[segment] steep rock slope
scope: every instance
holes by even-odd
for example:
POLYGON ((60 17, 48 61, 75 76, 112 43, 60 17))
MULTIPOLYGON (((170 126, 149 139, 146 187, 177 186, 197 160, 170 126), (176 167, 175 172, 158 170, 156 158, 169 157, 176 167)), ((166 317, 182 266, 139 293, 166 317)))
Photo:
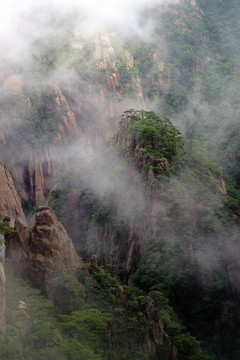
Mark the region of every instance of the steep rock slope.
POLYGON ((63 91, 73 112, 77 118, 79 127, 87 138, 92 148, 98 151, 105 141, 111 137, 117 125, 116 119, 118 114, 122 112, 126 107, 133 103, 143 106, 145 102, 143 96, 141 82, 133 56, 124 45, 122 39, 115 34, 107 31, 102 31, 96 37, 93 42, 82 39, 80 34, 77 34, 75 40, 71 45, 71 51, 74 58, 79 59, 71 64, 71 79, 72 81, 62 85, 63 91))
POLYGON ((8 170, 2 165, 0 165, 0 216, 3 220, 4 216, 10 215, 13 218, 19 216, 23 218, 25 217, 23 212, 21 203, 20 198, 16 190, 14 185, 13 180, 8 170))
POLYGON ((231 235, 234 217, 231 201, 231 192, 235 190, 229 186, 228 179, 221 170, 210 160, 206 151, 194 137, 185 140, 167 117, 160 118, 151 112, 129 110, 123 115, 118 132, 111 143, 118 147, 116 154, 111 146, 92 163, 92 170, 88 170, 88 177, 84 177, 76 167, 63 177, 51 195, 51 203, 63 220, 66 227, 70 232, 80 254, 85 258, 97 254, 101 264, 111 263, 125 284, 133 282, 158 302, 160 311, 165 307, 162 297, 162 289, 170 289, 172 304, 180 309, 193 335, 213 343, 219 353, 229 351, 223 328, 225 324, 232 335, 239 322, 231 320, 237 317, 238 309, 236 298, 238 291, 238 266, 233 257, 234 242, 231 235), (217 305, 206 320, 209 326, 207 331, 198 320, 200 315, 198 311, 205 311, 216 301, 217 305), (98 185, 104 179, 110 185, 107 189, 98 185), (224 300, 236 303, 233 307, 227 305, 224 300), (185 295, 190 282, 190 297, 185 295), (67 216, 70 208, 72 217, 67 216), (191 297, 192 307, 189 302, 191 297))
POLYGON ((3 163, 3 152, 5 144, 5 138, 0 134, 0 218, 3 220, 5 216, 10 216, 14 218, 17 216, 24 218, 24 214, 22 208, 20 198, 14 185, 12 177, 9 172, 5 167, 3 163))
MULTIPOLYGON (((51 190, 54 186, 54 176, 76 156, 85 157, 91 156, 94 151, 98 151, 102 144, 111 137, 116 127, 116 115, 123 111, 127 103, 134 102, 142 106, 144 103, 140 79, 137 72, 133 57, 127 49, 123 49, 123 42, 115 35, 104 32, 97 36, 95 41, 89 43, 81 38, 80 34, 76 33, 68 42, 67 53, 63 42, 62 47, 56 49, 53 56, 56 63, 62 56, 66 61, 64 79, 55 79, 50 86, 47 80, 38 86, 39 77, 50 76, 54 69, 45 63, 49 44, 45 44, 43 39, 39 40, 41 46, 33 45, 33 54, 36 58, 34 64, 30 64, 22 73, 11 73, 6 70, 1 90, 1 132, 5 139, 6 145, 2 151, 4 164, 14 179, 18 192, 26 207, 39 205, 47 199, 51 190)), ((51 43, 52 49, 56 46, 54 36, 51 43)), ((9 67, 17 65, 10 63, 9 67)))
POLYGON ((18 192, 22 199, 29 202, 34 206, 43 202, 48 196, 49 192, 53 185, 51 181, 62 166, 66 162, 66 158, 57 155, 54 147, 67 145, 69 141, 74 139, 78 132, 75 118, 69 107, 65 98, 62 93, 53 88, 48 88, 47 94, 32 93, 30 97, 24 94, 12 93, 10 88, 5 86, 4 91, 4 96, 2 97, 1 120, 3 124, 2 133, 5 139, 5 145, 2 150, 2 156, 4 164, 15 180, 18 192), (6 102, 8 97, 12 103, 11 106, 6 102))
MULTIPOLYGON (((226 211, 229 186, 225 186, 223 173, 215 167, 194 139, 189 139, 183 154, 183 162, 172 159, 171 152, 177 144, 173 142, 170 152, 163 150, 167 143, 159 142, 153 129, 134 126, 133 113, 123 119, 120 131, 115 142, 130 165, 124 173, 116 158, 108 169, 103 167, 102 172, 108 172, 117 185, 115 191, 99 191, 97 181, 101 182, 98 171, 90 173, 98 179, 89 185, 85 178, 81 189, 75 184, 69 192, 69 183, 52 192, 53 197, 62 196, 64 200, 61 205, 65 223, 78 249, 86 258, 95 253, 99 255, 101 263, 110 262, 114 264, 122 279, 126 284, 148 255, 147 264, 138 285, 146 291, 155 286, 171 288, 174 305, 183 309, 184 316, 192 319, 191 330, 198 334, 194 326, 200 317, 192 309, 203 309, 202 314, 211 314, 211 338, 215 338, 212 324, 216 321, 215 337, 219 345, 219 357, 231 348, 230 338, 236 337, 237 320, 239 315, 237 303, 239 299, 239 268, 236 257, 239 252, 238 241, 238 228, 232 235, 233 217, 239 219, 238 200, 230 204, 231 211, 226 211), (118 181, 121 176, 127 177, 122 190, 118 181), (221 270, 216 262, 220 259, 225 264, 221 270), (210 301, 218 306, 209 306, 210 301), (191 299, 194 306, 188 306, 191 299), (134 196, 129 190, 134 188, 134 196)), ((57 85, 58 95, 48 87, 31 97, 25 86, 22 74, 13 75, 9 69, 1 79, 2 91, 8 95, 3 101, 1 116, 8 149, 5 153, 4 166, 1 170, 3 182, 3 215, 22 213, 12 184, 8 190, 4 178, 12 180, 6 169, 10 172, 21 198, 35 206, 47 199, 54 184, 52 180, 55 175, 66 163, 59 154, 54 152, 49 142, 61 147, 82 134, 80 128, 87 137, 86 154, 100 148, 104 140, 109 138, 116 123, 115 116, 131 97, 143 104, 141 85, 135 64, 139 66, 145 96, 154 99, 164 113, 173 114, 183 123, 201 133, 207 121, 212 123, 210 133, 214 135, 219 127, 217 121, 235 117, 238 106, 238 91, 227 91, 230 81, 237 74, 228 35, 224 45, 219 52, 217 40, 229 26, 221 26, 221 12, 227 2, 190 1, 180 1, 184 8, 173 5, 169 11, 162 9, 155 14, 162 14, 154 45, 143 59, 135 59, 125 47, 122 58, 117 49, 119 44, 115 36, 102 34, 96 41, 92 49, 78 39, 71 47, 71 55, 74 59, 70 66, 72 76, 70 80, 57 85), (220 32, 211 17, 205 17, 204 11, 208 12, 208 8, 219 7, 220 32), (12 198, 12 193, 14 198, 8 208, 6 197, 12 198), (193 93, 193 101, 189 110, 188 103, 193 93), (18 136, 23 138, 18 143, 14 142, 18 136), (163 16, 166 27, 162 33, 163 16), (16 126, 15 137, 11 130, 16 126), (203 5, 204 12, 196 5, 203 5), (17 96, 20 106, 16 106, 17 96), (205 51, 210 45, 211 51, 205 51), (23 117, 26 124, 22 126, 23 117)), ((44 52, 39 64, 42 68, 47 65, 46 76, 57 69, 53 67, 61 56, 46 64, 46 49, 50 55, 58 53, 43 46, 44 52)), ((238 167, 238 154, 234 144, 233 149, 228 147, 229 141, 223 141, 225 163, 234 158, 238 167)), ((40 268, 44 273, 45 263, 40 261, 41 256, 37 256, 40 268)), ((237 8, 237 1, 231 1, 229 9, 237 8)), ((69 174, 80 178, 82 174, 76 171, 69 174)), ((200 330, 202 338, 206 328, 200 330)))
POLYGON ((7 236, 6 245, 6 257, 8 272, 17 277, 21 277, 32 282, 33 285, 43 290, 49 298, 53 299, 53 286, 60 275, 69 269, 79 267, 81 264, 70 239, 61 223, 59 223, 55 215, 49 207, 38 207, 36 211, 36 223, 31 230, 23 225, 19 220, 16 220, 14 227, 16 232, 7 236))
MULTIPOLYGON (((80 251, 90 251, 97 254, 99 258, 115 264, 122 275, 123 281, 127 282, 130 276, 136 269, 144 255, 147 238, 153 234, 157 236, 160 220, 159 215, 165 208, 164 198, 160 195, 166 191, 164 183, 171 169, 171 162, 182 145, 180 134, 174 127, 168 119, 161 120, 152 113, 131 110, 123 115, 120 127, 114 141, 121 155, 126 160, 121 160, 116 152, 112 158, 105 153, 97 159, 93 167, 100 176, 100 181, 103 172, 105 181, 110 181, 115 190, 107 191, 98 197, 89 194, 88 185, 76 169, 72 172, 73 178, 71 190, 65 190, 60 181, 59 188, 52 193, 52 202, 58 209, 64 215, 67 207, 73 208, 72 217, 63 216, 64 221, 72 237, 76 247, 80 251), (66 205, 61 199, 62 195, 66 200, 66 205), (72 221, 80 225, 74 227, 72 221), (158 177, 162 177, 162 181, 158 181, 158 177), (98 202, 97 207, 94 202, 98 202)), ((196 213, 196 203, 183 188, 183 196, 188 205, 189 214, 185 214, 184 224, 196 227, 197 214, 193 220, 190 214, 196 213)), ((94 182, 94 172, 90 176, 89 183, 94 182)), ((178 198, 177 189, 174 197, 178 198)), ((190 254, 192 250, 185 250, 190 254)))
POLYGON ((159 356, 165 355, 168 359, 178 360, 178 352, 176 347, 167 334, 164 330, 160 312, 154 308, 152 300, 150 297, 146 297, 145 308, 145 318, 147 322, 148 326, 146 331, 145 344, 147 351, 155 353, 159 356))

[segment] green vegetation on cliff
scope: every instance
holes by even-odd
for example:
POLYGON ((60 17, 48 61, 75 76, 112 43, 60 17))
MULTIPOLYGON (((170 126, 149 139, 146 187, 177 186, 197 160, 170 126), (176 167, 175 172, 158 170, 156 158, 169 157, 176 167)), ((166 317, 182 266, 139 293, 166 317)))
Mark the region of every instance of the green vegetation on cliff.
MULTIPOLYGON (((120 278, 124 282, 131 280, 141 294, 152 296, 155 305, 160 311, 165 330, 178 348, 180 359, 215 359, 213 353, 218 351, 214 343, 215 331, 215 323, 226 306, 233 315, 238 311, 230 297, 226 297, 226 266, 222 260, 226 238, 235 236, 231 229, 238 212, 239 191, 236 185, 210 157, 206 150, 192 134, 184 140, 180 133, 167 118, 161 118, 152 112, 130 110, 125 112, 120 124, 119 132, 112 143, 117 140, 117 154, 113 156, 115 150, 108 144, 109 151, 104 151, 93 166, 89 169, 87 178, 81 178, 81 172, 76 167, 58 177, 58 187, 52 192, 50 203, 56 211, 69 231, 81 256, 88 260, 94 252, 98 254, 100 263, 104 264, 112 261, 120 278), (103 188, 95 192, 89 185, 95 173, 99 173, 99 169, 104 169, 104 178, 116 185, 111 188, 103 188), (158 163, 164 155, 171 166, 164 171, 153 171, 154 177, 149 183, 149 169, 158 163), (72 209, 70 200, 73 187, 78 196, 72 209), (141 251, 139 245, 145 235, 145 252, 140 255, 141 251), (78 225, 73 226, 74 215, 81 219, 78 225), (205 356, 200 347, 200 340, 206 352, 205 356), (140 155, 144 160, 140 159, 137 149, 143 149, 140 155), (137 170, 133 171, 128 165, 134 166, 137 170), (201 314, 206 314, 203 322, 201 314), (120 153, 125 159, 119 158, 120 153)), ((233 338, 231 342, 232 349, 238 345, 233 338)), ((237 359, 237 350, 232 350, 232 357, 237 359)))
MULTIPOLYGON (((145 12, 143 21, 150 21, 154 31, 151 37, 143 40, 136 38, 126 39, 110 31, 98 35, 94 41, 87 39, 76 30, 74 16, 64 20, 59 17, 53 19, 51 35, 41 34, 33 44, 30 61, 25 64, 14 64, 14 71, 19 72, 24 79, 23 94, 9 94, 2 88, 0 118, 5 140, 1 141, 3 148, 3 160, 13 173, 24 203, 31 211, 35 201, 30 191, 47 193, 52 190, 48 201, 67 229, 80 256, 88 263, 94 254, 98 255, 99 266, 88 266, 90 276, 80 272, 77 279, 70 272, 62 276, 55 285, 55 295, 52 303, 27 284, 9 279, 7 286, 7 337, 0 340, 0 357, 4 360, 58 359, 63 360, 139 360, 176 359, 176 347, 179 360, 238 360, 240 332, 239 283, 239 243, 240 193, 239 98, 240 94, 239 39, 239 18, 240 6, 238 0, 186 0, 163 9, 154 8, 145 12), (102 142, 111 136, 121 110, 145 101, 147 107, 156 109, 163 117, 151 111, 131 109, 123 113, 118 132, 104 147, 102 142), (70 112, 75 115, 76 134, 66 135, 70 112), (67 156, 61 164, 55 183, 56 168, 51 169, 49 161, 57 162, 66 150, 67 156), (154 331, 158 320, 159 329, 163 324, 162 344, 157 344, 154 331), (58 145, 55 157, 51 158, 47 150, 58 145), (76 135, 78 142, 61 150, 76 135), (38 156, 45 149, 48 156, 40 161, 38 156), (42 181, 46 172, 48 189, 44 188, 42 181), (25 187, 21 189, 21 180, 25 187)), ((12 231, 0 223, 0 231, 5 235, 12 231)))
MULTIPOLYGON (((154 351, 146 351, 148 342, 157 347, 157 353, 162 351, 164 357, 164 346, 172 346, 168 341, 164 340, 163 346, 152 343, 151 330, 152 323, 148 319, 148 314, 146 308, 146 296, 136 288, 129 286, 122 287, 120 281, 107 270, 102 267, 89 267, 91 276, 79 271, 78 279, 70 273, 63 275, 55 286, 54 305, 28 284, 20 280, 9 278, 7 282, 7 306, 6 310, 7 328, 7 335, 5 339, 0 339, 1 358, 5 360, 46 359, 74 360, 78 359, 91 360, 111 359, 122 360, 133 359, 140 360, 149 359, 153 360, 158 358, 154 351)), ((185 334, 180 321, 171 309, 166 308, 166 316, 174 316, 171 322, 175 328, 182 329, 182 344, 188 343, 188 350, 192 357, 187 357, 184 359, 199 359, 193 355, 197 353, 202 354, 199 343, 187 333, 185 334)), ((160 331, 159 336, 165 336, 160 331)), ((157 319, 155 320, 158 327, 157 319)))

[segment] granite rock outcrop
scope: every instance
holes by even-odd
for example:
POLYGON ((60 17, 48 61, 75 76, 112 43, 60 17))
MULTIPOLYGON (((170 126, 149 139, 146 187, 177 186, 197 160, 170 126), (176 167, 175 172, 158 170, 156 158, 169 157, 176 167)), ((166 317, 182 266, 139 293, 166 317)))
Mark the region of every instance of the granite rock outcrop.
POLYGON ((33 285, 39 288, 51 299, 53 298, 54 285, 56 281, 62 273, 71 269, 73 270, 82 265, 73 246, 72 242, 62 224, 58 221, 56 216, 48 206, 37 207, 36 214, 36 222, 32 229, 26 227, 17 219, 14 227, 16 232, 7 236, 6 243, 6 258, 8 271, 17 277, 21 277, 27 280, 30 280, 33 285))

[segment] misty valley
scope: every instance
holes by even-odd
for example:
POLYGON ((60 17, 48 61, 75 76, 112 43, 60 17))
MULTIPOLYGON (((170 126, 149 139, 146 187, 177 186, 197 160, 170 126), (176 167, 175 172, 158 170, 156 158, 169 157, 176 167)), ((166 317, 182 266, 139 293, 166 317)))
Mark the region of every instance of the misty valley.
POLYGON ((13 0, 3 10, 0 28, 0 274, 0 360, 240 360, 240 94, 240 4, 238 0, 122 0, 84 1, 44 0, 39 6, 30 0, 20 4, 13 0))

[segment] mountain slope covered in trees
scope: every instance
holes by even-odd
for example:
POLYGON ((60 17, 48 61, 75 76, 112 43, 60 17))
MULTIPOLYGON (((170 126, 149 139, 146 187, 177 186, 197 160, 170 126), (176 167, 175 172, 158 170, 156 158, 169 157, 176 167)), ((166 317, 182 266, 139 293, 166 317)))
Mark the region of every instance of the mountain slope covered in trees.
POLYGON ((149 3, 135 26, 144 30, 130 34, 110 26, 93 35, 84 33, 80 25, 84 18, 78 13, 51 12, 48 16, 43 12, 29 20, 32 31, 30 44, 21 58, 6 50, 1 53, 0 82, 0 217, 0 231, 4 235, 5 251, 0 272, 0 359, 5 360, 13 359, 150 360, 238 360, 240 352, 240 277, 239 256, 240 252, 239 127, 240 66, 239 57, 239 4, 237 0, 183 0, 164 3, 158 1, 149 3))

